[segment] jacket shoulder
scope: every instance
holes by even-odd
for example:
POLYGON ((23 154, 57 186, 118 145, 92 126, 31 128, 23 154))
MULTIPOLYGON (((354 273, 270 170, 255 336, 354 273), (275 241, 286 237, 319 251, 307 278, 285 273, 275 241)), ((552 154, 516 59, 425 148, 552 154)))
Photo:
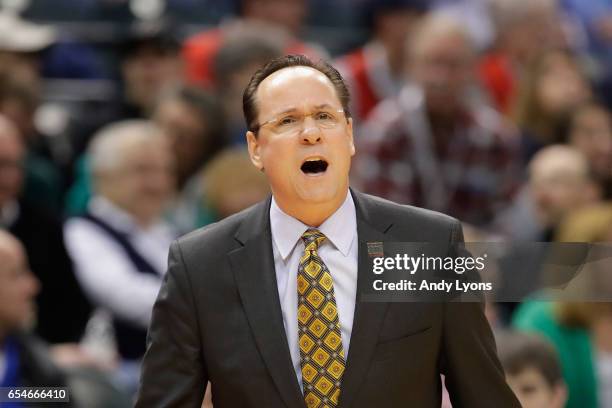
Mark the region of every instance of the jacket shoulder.
POLYGON ((443 213, 410 205, 400 204, 375 196, 367 194, 359 193, 360 199, 364 204, 365 209, 370 215, 383 221, 388 221, 393 223, 393 231, 397 238, 406 239, 403 237, 405 231, 410 231, 412 236, 415 232, 422 236, 420 240, 425 241, 433 240, 437 241, 443 236, 448 237, 450 233, 460 229, 460 223, 457 219, 443 213), (402 236, 397 236, 398 232, 402 236))

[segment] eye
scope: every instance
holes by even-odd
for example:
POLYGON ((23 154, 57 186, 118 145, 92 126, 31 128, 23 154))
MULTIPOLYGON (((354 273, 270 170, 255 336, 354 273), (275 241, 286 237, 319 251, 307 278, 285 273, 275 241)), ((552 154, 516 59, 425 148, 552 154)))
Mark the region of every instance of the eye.
POLYGON ((334 119, 334 117, 331 113, 323 111, 324 112, 318 112, 315 116, 316 120, 328 121, 334 119))
POLYGON ((277 125, 280 126, 288 126, 293 124, 297 122, 297 120, 295 117, 291 116, 286 116, 279 119, 277 125))

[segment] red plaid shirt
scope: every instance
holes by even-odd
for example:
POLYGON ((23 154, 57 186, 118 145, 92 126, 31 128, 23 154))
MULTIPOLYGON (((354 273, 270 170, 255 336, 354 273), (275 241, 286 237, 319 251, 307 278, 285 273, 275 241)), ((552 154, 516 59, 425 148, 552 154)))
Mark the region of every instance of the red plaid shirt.
POLYGON ((482 227, 487 225, 501 208, 509 204, 520 182, 522 169, 518 165, 519 140, 516 130, 492 109, 482 106, 465 111, 444 131, 434 132, 425 113, 422 93, 416 87, 405 87, 398 98, 385 100, 375 108, 356 136, 357 151, 352 176, 353 185, 367 192, 401 203, 419 206, 443 212, 469 223, 482 227))

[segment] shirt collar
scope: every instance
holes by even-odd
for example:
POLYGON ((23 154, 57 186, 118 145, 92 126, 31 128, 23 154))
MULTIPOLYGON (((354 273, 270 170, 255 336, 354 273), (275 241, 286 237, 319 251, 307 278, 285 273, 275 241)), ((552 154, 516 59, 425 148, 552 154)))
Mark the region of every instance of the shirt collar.
POLYGON ((141 233, 163 236, 175 236, 174 230, 161 218, 156 222, 145 228, 139 225, 136 221, 133 216, 106 198, 98 195, 91 199, 88 208, 89 212, 93 215, 103 220, 116 230, 125 234, 129 235, 141 233))
POLYGON ((103 196, 96 196, 89 202, 88 209, 91 214, 105 221, 113 228, 125 234, 130 234, 139 229, 133 217, 128 213, 103 196))
MULTIPOLYGON (((341 206, 318 228, 328 239, 344 256, 348 256, 353 241, 356 235, 356 212, 354 203, 350 192, 347 192, 347 197, 341 206)), ((275 244, 284 260, 288 257, 298 241, 306 230, 310 227, 298 220, 282 211, 275 201, 273 196, 270 211, 270 217, 272 237, 275 244)))

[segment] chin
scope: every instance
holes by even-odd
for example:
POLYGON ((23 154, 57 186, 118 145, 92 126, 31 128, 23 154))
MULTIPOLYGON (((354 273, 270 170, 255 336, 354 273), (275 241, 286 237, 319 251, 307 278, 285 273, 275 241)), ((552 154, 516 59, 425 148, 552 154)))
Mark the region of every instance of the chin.
POLYGON ((303 201, 315 204, 320 204, 324 203, 331 202, 337 199, 339 191, 340 190, 336 187, 331 188, 327 187, 322 187, 318 188, 311 188, 307 190, 298 191, 298 195, 302 201, 303 201))

